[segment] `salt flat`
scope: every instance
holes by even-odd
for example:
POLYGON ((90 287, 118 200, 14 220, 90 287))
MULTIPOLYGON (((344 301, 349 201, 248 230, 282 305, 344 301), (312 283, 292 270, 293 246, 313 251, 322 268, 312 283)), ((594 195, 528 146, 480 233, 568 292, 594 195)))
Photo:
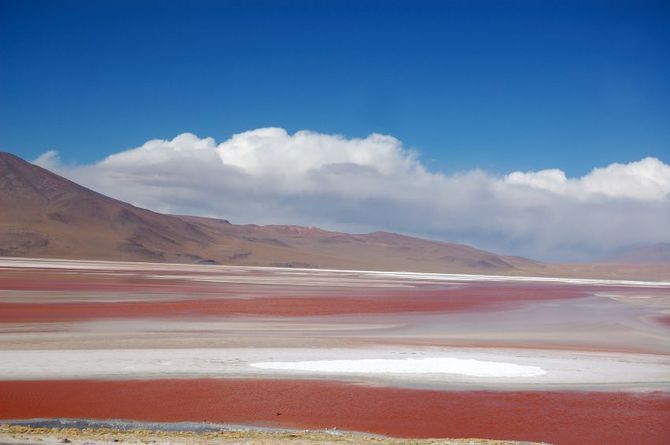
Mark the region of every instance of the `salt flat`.
POLYGON ((158 378, 330 378, 405 386, 420 385, 443 389, 466 387, 476 389, 512 389, 525 388, 580 389, 656 390, 670 387, 670 359, 658 355, 495 349, 378 347, 374 348, 355 348, 301 349, 297 348, 181 349, 63 350, 24 350, 0 351, 0 380, 33 380, 109 378, 113 379, 158 378))

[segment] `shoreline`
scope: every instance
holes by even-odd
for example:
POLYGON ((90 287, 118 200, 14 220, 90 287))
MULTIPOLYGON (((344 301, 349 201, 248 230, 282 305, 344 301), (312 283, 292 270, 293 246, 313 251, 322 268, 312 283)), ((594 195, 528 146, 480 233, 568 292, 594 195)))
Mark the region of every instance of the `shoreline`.
POLYGON ((48 445, 67 443, 74 445, 152 444, 159 445, 190 445, 194 444, 213 445, 217 444, 274 445, 290 444, 295 445, 317 444, 328 445, 355 444, 389 445, 527 445, 541 443, 470 438, 456 439, 402 439, 362 433, 332 430, 271 430, 247 427, 226 427, 204 431, 194 431, 187 429, 173 429, 181 424, 147 424, 135 422, 121 428, 114 425, 115 421, 103 422, 89 422, 85 420, 55 419, 51 424, 42 426, 30 423, 9 423, 0 421, 0 444, 25 445, 37 443, 48 445), (74 422, 78 422, 77 427, 69 424, 74 422))

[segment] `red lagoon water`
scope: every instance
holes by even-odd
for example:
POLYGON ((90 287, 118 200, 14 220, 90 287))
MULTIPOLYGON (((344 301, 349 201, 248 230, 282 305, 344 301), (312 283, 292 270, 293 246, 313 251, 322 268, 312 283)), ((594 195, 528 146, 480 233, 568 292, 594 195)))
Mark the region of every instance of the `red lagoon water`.
POLYGON ((206 421, 310 429, 333 428, 376 433, 400 437, 468 437, 538 441, 560 444, 670 444, 670 393, 576 392, 541 392, 442 391, 363 386, 349 383, 322 381, 197 379, 185 380, 137 380, 115 381, 74 380, 64 381, 0 381, 0 419, 57 418, 130 419, 144 421, 206 421))
POLYGON ((243 298, 233 298, 226 296, 215 298, 189 295, 189 299, 173 300, 161 299, 160 295, 141 301, 98 302, 90 301, 46 303, 40 302, 0 302, 0 322, 42 322, 121 318, 227 316, 241 315, 299 316, 389 313, 494 311, 508 309, 534 302, 551 300, 580 298, 589 295, 585 290, 577 287, 507 286, 499 287, 472 287, 456 289, 413 289, 404 291, 394 290, 383 291, 343 290, 338 293, 330 292, 296 296, 280 296, 263 294, 247 295, 243 298))

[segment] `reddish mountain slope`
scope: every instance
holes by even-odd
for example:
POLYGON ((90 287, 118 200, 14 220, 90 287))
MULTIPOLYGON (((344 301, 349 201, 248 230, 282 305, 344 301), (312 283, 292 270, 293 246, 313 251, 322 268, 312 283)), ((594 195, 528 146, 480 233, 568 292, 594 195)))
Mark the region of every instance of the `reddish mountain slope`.
POLYGON ((139 208, 97 193, 8 153, 0 153, 0 256, 19 256, 65 258, 183 262, 203 262, 250 265, 448 272, 479 272, 490 273, 513 272, 524 267, 541 267, 539 263, 515 257, 504 257, 463 245, 425 240, 386 232, 356 235, 295 226, 281 226, 233 225, 224 220, 197 217, 166 215, 139 208))
POLYGON ((0 255, 75 258, 193 261, 187 252, 199 249, 211 242, 208 236, 192 225, 175 216, 163 215, 104 196, 7 153, 0 153, 0 255))

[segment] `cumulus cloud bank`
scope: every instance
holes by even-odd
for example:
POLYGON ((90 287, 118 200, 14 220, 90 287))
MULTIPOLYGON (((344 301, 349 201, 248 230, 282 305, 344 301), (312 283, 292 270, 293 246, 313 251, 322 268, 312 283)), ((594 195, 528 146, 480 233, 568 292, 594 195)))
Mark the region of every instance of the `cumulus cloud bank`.
POLYGON ((392 136, 372 134, 362 139, 302 131, 291 135, 281 128, 262 128, 235 135, 219 144, 213 139, 184 133, 171 140, 151 140, 138 147, 117 153, 91 165, 67 166, 60 163, 57 152, 46 152, 34 162, 104 194, 161 212, 215 216, 238 222, 303 224, 348 231, 388 230, 466 243, 498 251, 548 259, 571 260, 588 259, 630 245, 670 241, 670 166, 655 158, 646 158, 626 164, 614 164, 593 170, 585 176, 570 179, 559 169, 512 173, 502 176, 474 170, 449 175, 428 170, 421 162, 418 155, 392 136))

